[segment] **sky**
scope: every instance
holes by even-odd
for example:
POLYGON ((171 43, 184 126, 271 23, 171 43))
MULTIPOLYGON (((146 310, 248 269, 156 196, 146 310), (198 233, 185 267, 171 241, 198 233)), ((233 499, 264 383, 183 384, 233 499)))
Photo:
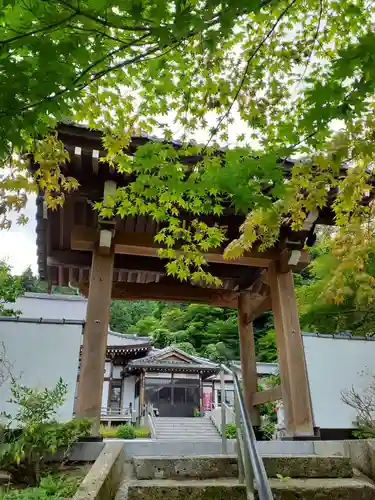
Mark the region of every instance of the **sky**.
POLYGON ((22 213, 29 217, 29 223, 25 226, 20 226, 15 223, 16 217, 16 213, 12 219, 13 223, 11 229, 1 231, 0 259, 5 260, 11 265, 14 274, 20 274, 30 265, 35 275, 37 272, 36 237, 36 217, 36 200, 35 196, 30 196, 29 200, 25 209, 22 213))

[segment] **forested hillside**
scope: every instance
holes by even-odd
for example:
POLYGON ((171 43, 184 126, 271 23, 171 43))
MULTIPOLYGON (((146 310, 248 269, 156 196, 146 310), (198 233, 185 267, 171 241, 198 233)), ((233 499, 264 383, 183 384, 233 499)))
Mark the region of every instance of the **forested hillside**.
MULTIPOLYGON (((236 311, 197 304, 169 304, 157 302, 133 302, 129 303, 117 301, 112 303, 111 312, 111 329, 122 332, 132 332, 141 335, 148 335, 152 337, 156 347, 164 347, 170 345, 176 345, 188 352, 201 355, 217 361, 239 358, 239 348, 236 311)), ((259 342, 272 325, 270 313, 257 320, 254 325, 256 338, 259 342)), ((274 354, 262 353, 263 357, 270 361, 274 360, 274 354)))

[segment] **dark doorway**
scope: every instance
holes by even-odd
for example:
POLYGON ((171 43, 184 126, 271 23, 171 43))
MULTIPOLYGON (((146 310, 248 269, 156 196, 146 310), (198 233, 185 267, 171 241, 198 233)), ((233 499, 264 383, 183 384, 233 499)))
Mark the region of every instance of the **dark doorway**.
POLYGON ((145 399, 146 403, 151 403, 158 411, 160 417, 194 417, 194 410, 200 406, 200 383, 199 379, 161 378, 145 377, 145 399))

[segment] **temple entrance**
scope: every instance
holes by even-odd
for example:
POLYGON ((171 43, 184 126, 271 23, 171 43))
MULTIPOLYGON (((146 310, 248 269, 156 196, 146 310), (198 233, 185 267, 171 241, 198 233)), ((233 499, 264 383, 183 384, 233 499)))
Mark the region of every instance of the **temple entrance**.
MULTIPOLYGON (((98 157, 104 157, 102 133, 81 127, 63 124, 58 127, 58 136, 69 155, 63 172, 78 181, 80 188, 67 194, 64 205, 48 211, 42 193, 37 199, 38 258, 41 276, 48 281, 50 288, 54 285, 75 287, 88 298, 87 313, 84 331, 76 410, 77 418, 90 418, 96 422, 92 433, 98 436, 101 411, 109 316, 111 300, 152 300, 182 303, 201 303, 238 310, 239 341, 245 404, 254 425, 260 421, 259 405, 282 398, 285 409, 288 438, 314 437, 314 425, 306 366, 293 281, 293 272, 303 269, 309 262, 308 254, 303 247, 314 238, 315 223, 335 224, 329 207, 307 214, 301 229, 296 231, 286 223, 282 225, 276 246, 265 251, 258 251, 258 240, 253 248, 234 260, 225 259, 224 246, 209 248, 202 252, 208 272, 221 280, 221 286, 189 280, 181 281, 166 271, 165 263, 159 257, 159 251, 166 246, 155 244, 159 226, 150 214, 102 219, 93 208, 93 203, 112 195, 117 188, 127 188, 131 179, 114 170, 109 163, 101 163, 98 170, 98 157), (273 313, 277 347, 280 361, 281 386, 258 393, 254 332, 252 323, 258 316, 271 309, 273 313)), ((125 370, 130 374, 140 376, 139 415, 143 412, 146 401, 153 402, 161 414, 193 415, 196 407, 203 406, 203 380, 217 371, 217 366, 199 357, 181 355, 174 347, 173 359, 163 348, 138 362, 129 362, 125 370), (174 373, 181 382, 147 384, 147 400, 145 398, 145 377, 163 378, 164 373, 174 373), (189 379, 194 373, 197 377, 191 385, 189 379)), ((222 215, 202 217, 204 224, 230 227, 229 239, 237 238, 246 217, 229 206, 222 215)), ((137 137, 131 140, 128 154, 134 154, 139 144, 149 139, 137 137)), ((200 162, 199 155, 181 157, 184 164, 193 166, 200 162)), ((288 178, 291 164, 284 160, 280 165, 288 178)), ((179 215, 185 223, 190 220, 181 209, 179 215)), ((29 168, 36 171, 38 166, 33 158, 29 168)))
POLYGON ((151 403, 158 412, 160 417, 194 417, 195 409, 200 408, 200 383, 199 379, 155 378, 151 377, 145 377, 145 403, 151 403))

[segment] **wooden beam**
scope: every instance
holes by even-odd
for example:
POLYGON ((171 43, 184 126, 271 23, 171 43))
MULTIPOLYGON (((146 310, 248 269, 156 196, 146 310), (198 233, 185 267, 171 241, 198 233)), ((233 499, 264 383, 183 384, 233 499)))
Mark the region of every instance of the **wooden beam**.
MULTIPOLYGON (((155 300, 175 302, 207 303, 218 307, 237 308, 237 293, 221 289, 213 289, 196 287, 189 285, 175 283, 175 285, 159 283, 128 283, 120 282, 114 284, 112 290, 112 298, 122 300, 155 300)), ((87 296, 89 289, 88 282, 81 282, 76 285, 80 290, 82 294, 87 296)))
POLYGON ((240 355, 242 375, 242 380, 244 391, 245 406, 250 417, 253 426, 260 426, 260 416, 259 409, 254 407, 253 396, 257 392, 258 382, 254 336, 252 320, 252 302, 250 292, 240 292, 238 299, 238 321, 240 345, 240 355))
POLYGON ((291 270, 298 271, 305 269, 310 262, 310 258, 308 250, 304 249, 299 250, 300 254, 299 260, 298 260, 297 264, 293 265, 289 265, 289 260, 292 254, 292 250, 288 249, 285 249, 281 251, 279 260, 277 270, 283 273, 291 270))
POLYGON ((114 253, 102 257, 96 250, 93 254, 88 295, 87 315, 84 330, 82 354, 79 379, 76 412, 76 417, 83 419, 88 418, 94 420, 93 434, 98 436, 101 412, 102 394, 109 318, 113 272, 114 253))
POLYGON ((81 169, 82 165, 82 150, 81 146, 75 146, 74 149, 74 153, 71 157, 71 161, 74 166, 81 169))
POLYGON ((296 299, 294 289, 292 272, 280 273, 274 265, 268 271, 268 278, 271 296, 279 360, 283 403, 285 410, 285 418, 288 434, 293 437, 313 436, 313 420, 303 343, 300 329, 296 299))
POLYGON ((97 175, 98 175, 99 169, 99 163, 100 151, 95 149, 93 149, 92 152, 92 169, 94 174, 97 175))
POLYGON ((277 386, 270 389, 260 392, 256 392, 253 396, 253 404, 255 405, 259 405, 275 401, 281 399, 282 399, 282 395, 281 386, 277 386))
MULTIPOLYGON (((132 256, 117 254, 115 256, 114 269, 120 271, 153 272, 162 274, 166 273, 165 265, 168 263, 167 259, 159 259, 141 256, 132 256)), ((47 266, 57 266, 90 269, 92 258, 90 251, 65 250, 53 250, 47 258, 47 266)), ((226 266, 222 264, 211 263, 205 268, 215 276, 220 278, 224 278, 236 280, 237 278, 246 277, 248 283, 251 283, 254 278, 254 270, 246 266, 226 266)))
POLYGON ((272 306, 271 299, 269 295, 266 295, 262 297, 256 296, 252 296, 252 301, 251 320, 253 321, 269 310, 271 310, 272 306))
MULTIPOLYGON (((114 249, 116 254, 123 254, 153 257, 159 257, 158 252, 160 247, 154 241, 153 234, 143 233, 136 233, 116 232, 114 239, 114 249)), ((279 254, 279 250, 272 250, 264 252, 246 252, 243 257, 232 259, 224 259, 223 254, 223 249, 215 248, 204 254, 205 257, 208 262, 225 264, 230 265, 242 265, 246 266, 266 268, 274 261, 278 259, 279 254)), ((99 236, 96 228, 84 226, 73 226, 71 234, 71 250, 93 251, 97 244, 99 236)))

